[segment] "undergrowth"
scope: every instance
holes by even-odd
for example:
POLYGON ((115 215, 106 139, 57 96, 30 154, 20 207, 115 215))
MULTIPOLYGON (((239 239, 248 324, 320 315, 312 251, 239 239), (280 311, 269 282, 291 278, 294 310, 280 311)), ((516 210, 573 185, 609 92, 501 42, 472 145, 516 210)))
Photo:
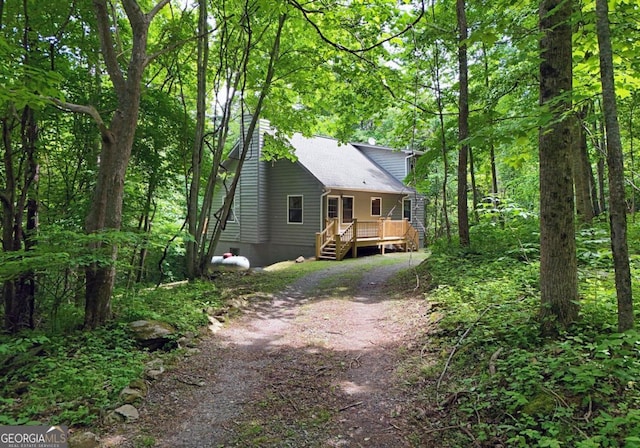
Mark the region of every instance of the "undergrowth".
POLYGON ((132 321, 142 319, 160 320, 171 324, 177 329, 178 335, 196 331, 208 322, 203 308, 223 306, 223 297, 214 282, 195 282, 168 288, 152 288, 120 293, 113 298, 114 320, 108 326, 88 332, 80 329, 81 313, 72 302, 60 307, 57 324, 49 327, 48 331, 24 332, 15 336, 0 335, 0 423, 13 425, 39 422, 72 426, 94 424, 104 411, 119 405, 118 396, 121 390, 142 375, 144 364, 153 355, 136 345, 126 325, 132 321))
MULTIPOLYGON (((438 363, 423 366, 423 403, 431 404, 435 418, 430 419, 430 428, 417 437, 443 446, 574 447, 640 447, 640 332, 630 331, 623 334, 616 333, 616 300, 610 249, 605 222, 577 232, 581 304, 580 320, 556 339, 541 338, 536 318, 539 306, 539 247, 536 221, 527 217, 502 226, 494 222, 486 222, 472 228, 472 249, 462 250, 454 244, 439 242, 432 247, 432 256, 419 267, 420 274, 429 284, 425 296, 432 311, 443 314, 438 326, 431 334, 426 346, 438 363)), ((634 293, 638 293, 638 226, 630 225, 629 235, 634 293)))

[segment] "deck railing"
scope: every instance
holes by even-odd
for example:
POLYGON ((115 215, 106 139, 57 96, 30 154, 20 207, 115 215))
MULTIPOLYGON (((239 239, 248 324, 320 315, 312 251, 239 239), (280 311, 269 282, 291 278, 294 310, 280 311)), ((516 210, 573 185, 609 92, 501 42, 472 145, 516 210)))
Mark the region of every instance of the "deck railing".
POLYGON ((336 248, 336 259, 340 260, 344 258, 349 250, 353 248, 354 252, 354 257, 357 256, 355 245, 357 239, 358 229, 358 224, 357 220, 353 220, 346 228, 342 230, 335 236, 336 248))
POLYGON ((316 233, 316 259, 319 258, 324 248, 329 244, 335 240, 335 236, 339 227, 337 219, 336 218, 326 220, 325 229, 321 232, 316 233))
POLYGON ((348 253, 349 249, 353 249, 353 256, 357 257, 357 247, 362 246, 368 246, 377 245, 383 248, 383 254, 385 245, 394 244, 403 244, 406 250, 417 250, 419 246, 419 235, 417 230, 411 225, 407 219, 393 220, 384 217, 374 221, 360 221, 356 219, 342 228, 337 219, 333 218, 326 221, 325 230, 316 234, 316 258, 320 257, 326 247, 330 246, 335 249, 335 258, 341 260, 348 253))

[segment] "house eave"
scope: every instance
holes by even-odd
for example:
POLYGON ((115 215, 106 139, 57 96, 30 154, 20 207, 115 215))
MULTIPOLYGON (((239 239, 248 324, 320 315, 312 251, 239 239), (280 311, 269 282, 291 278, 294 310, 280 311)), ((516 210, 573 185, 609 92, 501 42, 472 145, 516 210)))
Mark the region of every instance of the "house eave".
POLYGON ((405 190, 400 191, 396 190, 382 190, 368 189, 364 188, 362 189, 350 187, 332 186, 324 186, 324 190, 325 194, 330 194, 334 191, 343 191, 364 193, 377 194, 393 194, 406 196, 414 193, 414 191, 408 188, 405 190))

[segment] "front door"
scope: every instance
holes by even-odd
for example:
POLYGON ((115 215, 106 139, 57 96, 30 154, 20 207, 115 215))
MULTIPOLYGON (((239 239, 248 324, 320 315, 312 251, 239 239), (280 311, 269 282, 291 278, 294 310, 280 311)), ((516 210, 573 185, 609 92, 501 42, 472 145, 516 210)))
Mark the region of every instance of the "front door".
POLYGON ((346 224, 353 222, 353 214, 354 198, 349 196, 342 196, 342 218, 341 223, 346 224))

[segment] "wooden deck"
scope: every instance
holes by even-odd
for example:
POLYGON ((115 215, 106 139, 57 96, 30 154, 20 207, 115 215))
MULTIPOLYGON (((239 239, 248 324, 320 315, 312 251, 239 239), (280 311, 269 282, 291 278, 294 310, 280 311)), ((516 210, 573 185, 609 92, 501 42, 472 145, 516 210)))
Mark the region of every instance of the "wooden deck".
POLYGON ((378 246, 384 254, 385 247, 390 246, 400 247, 406 251, 413 251, 419 249, 419 236, 417 230, 406 220, 393 220, 382 218, 375 221, 359 221, 355 219, 345 227, 341 227, 337 219, 329 219, 324 230, 316 234, 316 259, 324 259, 341 260, 351 251, 353 257, 357 257, 357 249, 363 247, 371 247, 378 246))

